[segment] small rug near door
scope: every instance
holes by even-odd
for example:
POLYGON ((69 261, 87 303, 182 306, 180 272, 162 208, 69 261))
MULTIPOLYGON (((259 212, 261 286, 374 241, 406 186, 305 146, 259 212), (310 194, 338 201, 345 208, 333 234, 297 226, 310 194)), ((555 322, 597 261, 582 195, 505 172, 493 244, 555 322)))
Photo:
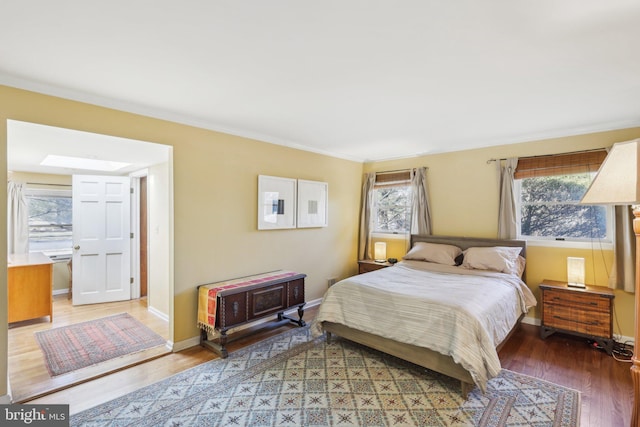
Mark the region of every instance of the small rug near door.
POLYGON ((195 427, 260 426, 506 426, 533 426, 576 427, 579 421, 580 393, 558 385, 503 369, 499 376, 489 381, 486 395, 474 388, 466 401, 461 395, 459 382, 399 359, 339 338, 328 345, 323 338, 311 339, 307 328, 296 328, 232 353, 225 359, 216 359, 106 403, 71 416, 70 426, 128 426, 144 427, 167 426, 195 427))
POLYGON ((166 340, 127 313, 122 313, 116 315, 72 325, 36 332, 35 337, 43 352, 49 374, 55 376, 76 370, 122 356, 165 344, 166 340))

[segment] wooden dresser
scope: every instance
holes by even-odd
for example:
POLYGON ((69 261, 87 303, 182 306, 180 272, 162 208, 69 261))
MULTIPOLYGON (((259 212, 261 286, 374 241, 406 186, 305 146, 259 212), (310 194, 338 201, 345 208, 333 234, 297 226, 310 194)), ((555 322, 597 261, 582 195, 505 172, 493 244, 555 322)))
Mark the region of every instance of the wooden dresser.
POLYGON ((276 321, 284 320, 295 323, 300 326, 306 326, 303 319, 305 300, 305 274, 278 270, 272 272, 198 286, 198 325, 201 329, 201 345, 208 347, 224 358, 229 355, 226 348, 227 340, 227 332, 232 328, 276 314, 276 321), (284 315, 284 311, 291 309, 297 307, 298 319, 284 315), (215 335, 210 340, 209 334, 215 335))
POLYGON ((569 287, 566 282, 544 280, 539 287, 542 293, 542 314, 541 335, 543 339, 556 332, 566 333, 588 338, 593 340, 606 350, 608 354, 612 353, 614 341, 613 336, 613 305, 614 293, 609 288, 588 286, 584 288, 569 287))
POLYGON ((53 261, 42 253, 30 253, 26 254, 12 254, 8 256, 8 323, 16 322, 48 316, 51 323, 53 318, 52 304, 53 300, 53 261))

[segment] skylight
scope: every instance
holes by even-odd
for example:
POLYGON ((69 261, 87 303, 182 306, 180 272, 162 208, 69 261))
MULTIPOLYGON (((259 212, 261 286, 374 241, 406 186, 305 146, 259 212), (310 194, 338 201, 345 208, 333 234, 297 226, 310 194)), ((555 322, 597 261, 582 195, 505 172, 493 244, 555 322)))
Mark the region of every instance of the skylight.
POLYGON ((95 159, 75 157, 52 155, 48 155, 40 164, 44 166, 48 166, 75 169, 80 169, 112 172, 123 168, 130 165, 129 163, 110 161, 95 159))

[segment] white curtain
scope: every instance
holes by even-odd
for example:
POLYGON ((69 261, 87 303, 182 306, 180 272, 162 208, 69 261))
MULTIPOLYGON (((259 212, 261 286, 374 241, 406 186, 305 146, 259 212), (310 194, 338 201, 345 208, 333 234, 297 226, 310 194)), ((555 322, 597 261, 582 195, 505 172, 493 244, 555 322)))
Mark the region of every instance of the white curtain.
POLYGON ((514 175, 518 162, 518 158, 507 158, 503 164, 498 160, 496 164, 498 170, 499 180, 499 189, 500 193, 499 202, 498 233, 498 238, 503 239, 515 239, 517 236, 516 207, 514 193, 514 175))
POLYGON ((372 259, 371 242, 371 213, 373 210, 373 192, 376 176, 376 172, 372 172, 365 175, 362 193, 362 198, 360 224, 359 245, 359 260, 372 259))
POLYGON ((8 253, 27 253, 29 249, 28 244, 28 206, 26 198, 24 194, 24 184, 9 181, 8 184, 8 235, 8 253))
POLYGON ((427 167, 421 167, 411 171, 411 177, 412 203, 411 210, 411 234, 425 234, 429 235, 432 233, 431 228, 431 217, 426 178, 427 167))
POLYGON ((635 274, 636 250, 635 245, 636 237, 633 228, 633 221, 634 217, 631 206, 615 206, 614 221, 614 259, 609 280, 609 287, 613 289, 620 289, 631 293, 635 293, 635 274))

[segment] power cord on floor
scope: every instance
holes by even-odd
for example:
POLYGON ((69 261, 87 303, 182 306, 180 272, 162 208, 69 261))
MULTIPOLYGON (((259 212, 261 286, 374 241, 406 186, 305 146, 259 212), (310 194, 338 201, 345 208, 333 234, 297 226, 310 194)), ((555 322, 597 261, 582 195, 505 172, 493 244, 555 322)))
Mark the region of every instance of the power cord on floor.
POLYGON ((612 353, 612 357, 616 360, 622 362, 631 363, 632 361, 633 352, 634 348, 630 341, 622 343, 616 342, 615 341, 612 353))
MULTIPOLYGON (((631 359, 633 355, 633 344, 629 341, 623 343, 614 341, 611 356, 617 361, 627 363, 631 363, 631 359)), ((607 349, 594 340, 588 340, 588 344, 591 348, 599 350, 606 351, 607 349)))

